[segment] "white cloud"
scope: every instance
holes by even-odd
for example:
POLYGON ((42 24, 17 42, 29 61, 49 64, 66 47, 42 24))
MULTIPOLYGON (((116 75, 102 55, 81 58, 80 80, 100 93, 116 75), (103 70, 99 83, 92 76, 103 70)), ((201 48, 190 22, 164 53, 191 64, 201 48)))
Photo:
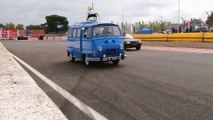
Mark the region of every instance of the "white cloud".
MULTIPOLYGON (((120 1, 116 0, 18 0, 20 1, 14 0, 1 0, 0 3, 1 7, 0 8, 0 23, 12 22, 16 24, 20 23, 25 25, 34 24, 40 24, 45 22, 45 16, 53 14, 61 15, 67 17, 71 24, 77 22, 85 21, 87 11, 87 7, 93 3, 94 3, 96 12, 99 12, 101 21, 104 22, 109 22, 113 21, 116 23, 122 21, 122 9, 124 9, 124 17, 125 21, 129 22, 146 21, 165 20, 175 22, 177 22, 178 18, 178 0, 124 0, 120 1)), ((193 18, 200 18, 203 20, 207 18, 206 11, 210 12, 213 11, 213 0, 207 0, 203 1, 197 0, 180 0, 180 5, 181 17, 188 19, 193 18)))

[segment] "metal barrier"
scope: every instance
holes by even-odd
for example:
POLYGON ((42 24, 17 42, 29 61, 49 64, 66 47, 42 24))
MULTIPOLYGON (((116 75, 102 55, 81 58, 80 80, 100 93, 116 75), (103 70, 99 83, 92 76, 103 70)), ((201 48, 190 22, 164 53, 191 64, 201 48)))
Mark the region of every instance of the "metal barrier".
POLYGON ((203 37, 204 41, 202 42, 213 42, 213 33, 205 33, 205 35, 203 37))
POLYGON ((167 34, 145 34, 147 35, 139 34, 133 34, 132 36, 137 39, 139 39, 143 41, 154 41, 171 42, 213 42, 213 33, 207 32, 205 33, 183 33, 167 34))
POLYGON ((44 40, 67 40, 67 35, 65 34, 47 34, 44 36, 44 40))

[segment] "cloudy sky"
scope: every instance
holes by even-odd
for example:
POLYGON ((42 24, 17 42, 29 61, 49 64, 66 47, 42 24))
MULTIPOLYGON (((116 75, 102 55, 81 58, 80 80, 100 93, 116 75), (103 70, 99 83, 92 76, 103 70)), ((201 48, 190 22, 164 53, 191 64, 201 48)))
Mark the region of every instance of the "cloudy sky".
MULTIPOLYGON (((0 0, 0 23, 4 24, 10 22, 17 24, 22 24, 26 25, 33 24, 40 24, 45 22, 45 16, 55 14, 67 17, 71 25, 72 24, 78 22, 86 21, 85 20, 87 12, 87 7, 93 3, 94 3, 95 12, 96 10, 100 14, 100 18, 101 22, 108 22, 112 21, 116 23, 122 21, 122 8, 124 12, 124 20, 132 23, 140 21, 146 21, 144 22, 152 21, 156 21, 163 20, 167 21, 178 22, 178 0, 0 0)), ((180 0, 180 14, 184 19, 197 18, 205 20, 207 16, 206 11, 210 13, 213 9, 213 0, 180 0)))

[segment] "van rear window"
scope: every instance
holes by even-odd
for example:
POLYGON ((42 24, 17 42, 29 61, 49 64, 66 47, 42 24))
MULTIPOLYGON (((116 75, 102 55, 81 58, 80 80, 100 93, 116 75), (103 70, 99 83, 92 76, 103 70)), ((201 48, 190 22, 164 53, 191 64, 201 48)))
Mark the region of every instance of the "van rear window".
POLYGON ((80 37, 80 34, 81 30, 79 29, 74 29, 73 32, 73 36, 71 37, 80 37))

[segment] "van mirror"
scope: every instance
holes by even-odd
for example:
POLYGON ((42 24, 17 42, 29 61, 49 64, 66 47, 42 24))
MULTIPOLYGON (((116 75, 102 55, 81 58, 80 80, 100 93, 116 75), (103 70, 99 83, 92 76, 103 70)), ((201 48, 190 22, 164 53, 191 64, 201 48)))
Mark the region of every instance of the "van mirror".
POLYGON ((127 36, 126 35, 126 32, 123 32, 123 37, 127 36))

